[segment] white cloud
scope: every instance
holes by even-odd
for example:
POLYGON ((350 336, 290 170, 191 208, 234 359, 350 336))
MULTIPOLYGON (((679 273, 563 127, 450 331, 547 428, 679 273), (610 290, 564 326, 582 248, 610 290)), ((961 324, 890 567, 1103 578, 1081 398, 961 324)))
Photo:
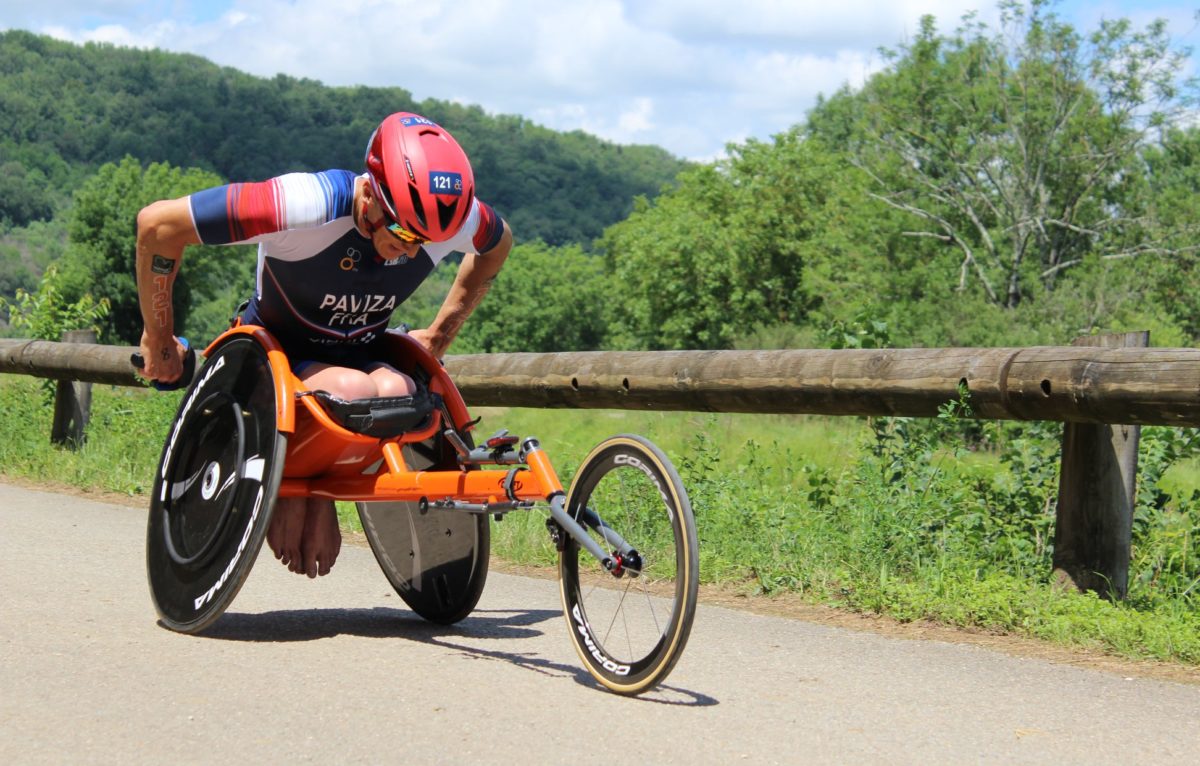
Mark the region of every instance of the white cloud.
MULTIPOLYGON (((915 34, 921 15, 933 14, 941 30, 954 30, 964 13, 978 7, 989 24, 997 17, 993 0, 839 0, 494 0, 172 0, 167 22, 160 19, 162 4, 133 0, 66 0, 55 5, 24 3, 18 12, 0 14, 0 27, 18 26, 78 42, 90 40, 189 52, 263 77, 283 73, 336 85, 398 86, 417 96, 476 104, 494 113, 516 113, 560 130, 583 129, 614 141, 656 143, 680 155, 704 159, 719 154, 726 143, 752 136, 764 139, 801 121, 819 93, 830 94, 846 83, 857 85, 884 64, 876 52, 880 46, 893 46, 915 34)), ((1177 11, 1181 5, 1164 0, 1166 10, 1177 11)), ((1128 7, 1137 0, 1106 0, 1128 7)))
POLYGON ((735 4, 722 0, 668 0, 664 2, 630 4, 634 16, 647 25, 690 40, 758 42, 814 52, 893 43, 917 26, 920 16, 934 15, 942 26, 953 27, 967 11, 994 7, 989 3, 972 0, 904 0, 888 3, 871 0, 841 0, 833 4, 826 0, 740 0, 735 4))
POLYGON ((625 134, 632 135, 643 134, 654 127, 652 116, 654 109, 653 101, 648 98, 637 98, 633 104, 633 108, 620 114, 617 121, 617 128, 625 134))

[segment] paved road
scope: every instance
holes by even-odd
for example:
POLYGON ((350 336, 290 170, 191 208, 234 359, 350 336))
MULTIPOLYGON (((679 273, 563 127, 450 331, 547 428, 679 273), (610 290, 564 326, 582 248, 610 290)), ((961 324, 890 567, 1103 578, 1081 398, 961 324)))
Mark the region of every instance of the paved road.
POLYGON ((577 664, 560 613, 555 582, 493 574, 477 612, 454 628, 430 626, 403 608, 364 547, 346 547, 332 576, 312 582, 288 573, 266 553, 229 611, 204 637, 176 634, 157 626, 145 583, 143 555, 144 511, 0 484, 0 763, 233 763, 237 762, 690 764, 725 763, 1086 763, 1159 764, 1200 762, 1200 687, 1124 677, 940 642, 905 640, 702 606, 687 652, 663 689, 638 699, 603 692, 577 664))

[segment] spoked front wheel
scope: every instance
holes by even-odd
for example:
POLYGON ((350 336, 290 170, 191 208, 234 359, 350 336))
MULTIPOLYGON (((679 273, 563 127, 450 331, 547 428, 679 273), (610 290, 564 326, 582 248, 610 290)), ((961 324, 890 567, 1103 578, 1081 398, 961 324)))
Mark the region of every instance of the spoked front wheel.
POLYGON ((698 587, 697 536, 691 506, 679 475, 665 455, 650 442, 638 436, 624 435, 607 438, 590 453, 574 477, 566 502, 566 510, 617 563, 613 571, 608 571, 574 539, 565 535, 558 564, 564 609, 576 650, 591 674, 606 687, 621 694, 637 694, 662 681, 680 658, 689 636, 695 612, 698 587))

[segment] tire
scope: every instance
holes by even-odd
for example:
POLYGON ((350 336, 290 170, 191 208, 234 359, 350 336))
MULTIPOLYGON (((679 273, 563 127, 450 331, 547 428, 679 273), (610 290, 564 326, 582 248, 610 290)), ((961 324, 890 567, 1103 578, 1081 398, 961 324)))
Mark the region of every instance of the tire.
POLYGON ((216 620, 234 599, 254 563, 266 534, 283 471, 287 439, 277 431, 274 381, 264 348, 249 336, 230 337, 215 350, 183 398, 163 450, 154 483, 147 529, 147 570, 152 598, 162 622, 170 629, 187 633, 199 632, 216 620))
POLYGON ((698 587, 697 535, 690 501, 675 468, 657 447, 639 436, 621 435, 607 439, 591 451, 576 474, 567 496, 566 510, 607 551, 614 552, 620 544, 600 532, 606 528, 617 533, 636 552, 627 556, 627 570, 619 577, 607 571, 573 539, 565 535, 559 562, 560 585, 564 610, 575 649, 592 676, 610 690, 629 696, 643 692, 664 680, 680 658, 689 637, 695 613, 698 587))

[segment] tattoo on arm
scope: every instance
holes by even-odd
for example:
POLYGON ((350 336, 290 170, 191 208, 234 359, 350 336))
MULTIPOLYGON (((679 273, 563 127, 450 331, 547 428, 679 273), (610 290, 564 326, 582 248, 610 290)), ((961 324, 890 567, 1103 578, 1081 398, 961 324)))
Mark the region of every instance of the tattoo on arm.
POLYGON ((155 274, 168 275, 172 273, 177 263, 173 260, 157 254, 152 257, 151 269, 155 274))
POLYGON ((167 276, 156 276, 153 281, 154 292, 152 298, 152 309, 155 320, 160 328, 168 327, 168 321, 171 305, 167 276))

